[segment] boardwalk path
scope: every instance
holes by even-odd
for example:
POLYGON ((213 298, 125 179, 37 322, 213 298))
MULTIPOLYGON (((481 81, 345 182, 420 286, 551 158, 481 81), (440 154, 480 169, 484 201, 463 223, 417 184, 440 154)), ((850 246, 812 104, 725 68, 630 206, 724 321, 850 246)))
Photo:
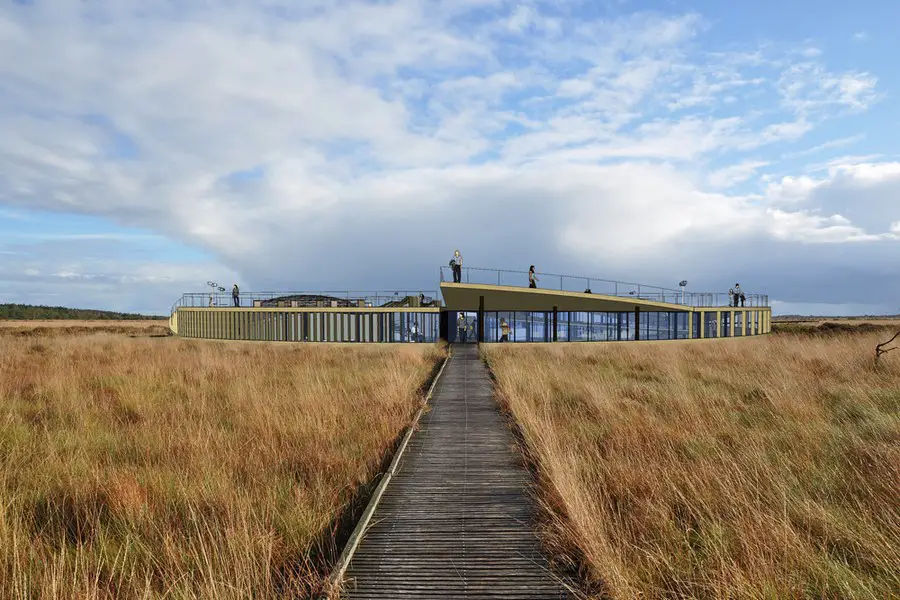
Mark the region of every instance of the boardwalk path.
POLYGON ((494 401, 488 373, 474 346, 456 346, 432 398, 432 410, 422 418, 421 429, 412 437, 396 476, 389 484, 367 532, 355 554, 345 577, 347 598, 569 598, 558 579, 551 574, 533 530, 534 505, 525 493, 530 480, 513 449, 514 440, 503 422, 494 401))

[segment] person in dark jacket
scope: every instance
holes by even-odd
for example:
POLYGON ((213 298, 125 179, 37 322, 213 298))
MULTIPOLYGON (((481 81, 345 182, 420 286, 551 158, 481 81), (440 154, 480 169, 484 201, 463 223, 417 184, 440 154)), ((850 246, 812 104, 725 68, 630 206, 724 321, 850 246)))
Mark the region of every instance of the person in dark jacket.
POLYGON ((240 293, 238 285, 235 283, 233 287, 232 294, 233 301, 234 307, 240 307, 240 293))

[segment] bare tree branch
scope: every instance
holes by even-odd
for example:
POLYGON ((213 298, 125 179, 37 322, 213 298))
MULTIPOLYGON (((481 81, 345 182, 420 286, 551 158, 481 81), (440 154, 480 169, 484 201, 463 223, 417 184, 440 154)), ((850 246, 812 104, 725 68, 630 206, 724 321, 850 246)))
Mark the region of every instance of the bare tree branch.
POLYGON ((891 339, 885 342, 878 344, 875 349, 875 361, 877 366, 879 360, 882 355, 899 348, 899 346, 887 347, 897 339, 900 335, 900 331, 898 331, 891 339))

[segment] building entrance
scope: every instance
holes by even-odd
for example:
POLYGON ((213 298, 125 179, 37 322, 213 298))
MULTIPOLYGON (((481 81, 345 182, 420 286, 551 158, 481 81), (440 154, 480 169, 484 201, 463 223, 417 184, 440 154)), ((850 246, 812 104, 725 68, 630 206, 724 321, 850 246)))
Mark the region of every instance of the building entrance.
POLYGON ((477 343, 478 339, 478 321, 476 312, 457 312, 455 320, 451 329, 451 342, 456 343, 477 343))

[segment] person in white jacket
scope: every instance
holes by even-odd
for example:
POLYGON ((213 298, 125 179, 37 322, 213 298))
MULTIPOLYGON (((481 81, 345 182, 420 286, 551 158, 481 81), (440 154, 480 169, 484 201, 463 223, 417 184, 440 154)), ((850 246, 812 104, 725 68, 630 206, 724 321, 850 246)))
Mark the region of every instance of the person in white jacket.
POLYGON ((746 298, 740 287, 740 283, 736 283, 734 290, 734 307, 738 307, 738 303, 740 300, 740 306, 743 307, 745 303, 746 298))
POLYGON ((461 272, 463 261, 460 251, 456 249, 453 256, 451 260, 453 275, 453 283, 461 283, 461 272))

